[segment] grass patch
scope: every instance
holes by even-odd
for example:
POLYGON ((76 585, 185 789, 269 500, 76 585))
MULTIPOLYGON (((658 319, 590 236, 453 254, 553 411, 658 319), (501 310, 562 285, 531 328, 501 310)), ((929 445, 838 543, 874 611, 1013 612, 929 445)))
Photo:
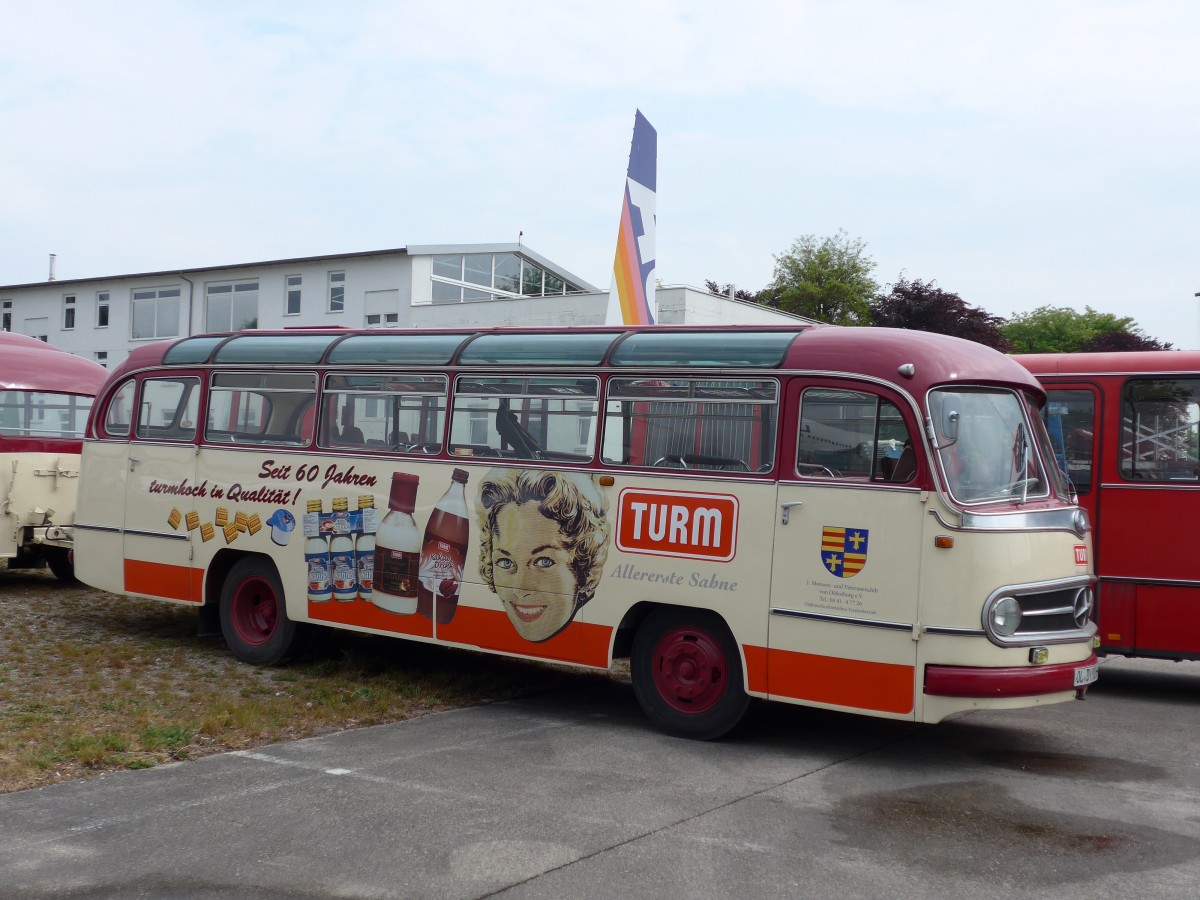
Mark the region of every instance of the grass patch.
POLYGON ((397 721, 427 712, 545 692, 599 675, 530 662, 342 631, 326 630, 318 652, 286 668, 262 669, 237 662, 220 638, 196 636, 196 610, 177 605, 108 594, 79 585, 63 585, 46 572, 0 569, 0 737, 0 793, 126 768, 135 769, 344 729, 397 721))

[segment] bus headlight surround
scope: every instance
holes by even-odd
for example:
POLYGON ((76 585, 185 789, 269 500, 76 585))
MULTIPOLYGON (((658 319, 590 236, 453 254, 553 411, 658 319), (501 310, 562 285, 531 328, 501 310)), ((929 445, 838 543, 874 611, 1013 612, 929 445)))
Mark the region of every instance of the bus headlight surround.
POLYGON ((995 634, 1005 637, 1013 635, 1019 626, 1022 618, 1021 609, 1017 600, 1011 596, 1005 596, 996 601, 988 612, 988 624, 995 634))

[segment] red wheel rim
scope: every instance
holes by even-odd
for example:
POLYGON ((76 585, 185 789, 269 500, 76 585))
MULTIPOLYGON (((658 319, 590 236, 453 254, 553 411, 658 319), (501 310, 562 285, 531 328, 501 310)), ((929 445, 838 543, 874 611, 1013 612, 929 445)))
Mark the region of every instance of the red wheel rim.
POLYGON ((656 645, 653 657, 653 682, 660 696, 674 709, 682 713, 697 714, 708 711, 721 699, 726 689, 727 668, 725 654, 719 642, 705 630, 688 627, 677 627, 667 632, 656 645))
POLYGON ((246 644, 256 646, 264 644, 270 640, 275 631, 278 619, 278 599, 272 585, 261 577, 253 576, 242 581, 235 590, 231 606, 232 623, 238 638, 246 644))

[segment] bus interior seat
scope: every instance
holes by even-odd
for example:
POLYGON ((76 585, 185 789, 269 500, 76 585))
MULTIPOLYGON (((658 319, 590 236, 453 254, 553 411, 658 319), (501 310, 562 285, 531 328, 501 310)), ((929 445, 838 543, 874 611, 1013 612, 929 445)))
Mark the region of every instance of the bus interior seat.
POLYGON ((315 402, 308 402, 303 413, 300 424, 300 432, 295 438, 302 443, 307 444, 311 442, 313 435, 316 416, 316 406, 315 402))
POLYGON ((352 425, 342 429, 338 437, 338 443, 346 445, 352 445, 361 446, 366 444, 362 430, 352 425))
POLYGON ((538 458, 540 448, 533 437, 518 420, 516 416, 510 409, 506 401, 502 401, 496 416, 496 429, 501 438, 515 451, 518 456, 529 458, 538 458))
POLYGON ((890 477, 891 482, 909 482, 916 474, 916 464, 915 451, 910 443, 906 443, 890 477))

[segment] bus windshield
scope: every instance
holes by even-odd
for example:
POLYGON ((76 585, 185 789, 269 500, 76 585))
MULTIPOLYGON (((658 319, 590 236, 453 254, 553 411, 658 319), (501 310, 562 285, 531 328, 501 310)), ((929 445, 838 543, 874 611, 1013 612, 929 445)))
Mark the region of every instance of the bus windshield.
POLYGON ((1047 446, 1040 419, 1026 417, 1024 406, 1016 392, 996 389, 950 390, 940 389, 930 392, 930 412, 935 431, 937 455, 951 495, 961 502, 972 503, 1046 498, 1049 494, 1049 479, 1040 459, 1039 448, 1047 446))

